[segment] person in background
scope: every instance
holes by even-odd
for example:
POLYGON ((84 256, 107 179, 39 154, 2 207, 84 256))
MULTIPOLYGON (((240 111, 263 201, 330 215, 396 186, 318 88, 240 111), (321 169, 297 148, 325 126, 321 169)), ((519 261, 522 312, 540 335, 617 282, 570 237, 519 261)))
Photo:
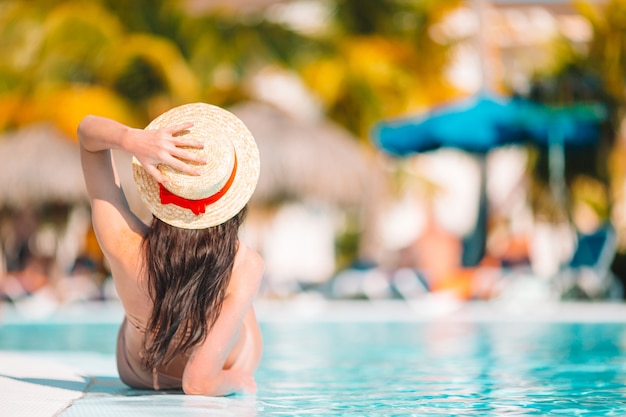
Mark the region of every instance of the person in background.
POLYGON ((263 261, 261 256, 238 240, 238 229, 244 219, 246 207, 258 180, 260 164, 256 143, 244 123, 226 110, 204 103, 193 103, 174 108, 154 119, 146 129, 134 129, 104 117, 86 116, 78 126, 83 171, 91 203, 93 225, 100 245, 109 264, 117 292, 125 311, 125 317, 118 334, 117 365, 121 380, 134 389, 181 389, 187 394, 215 396, 257 392, 254 376, 262 354, 262 339, 252 304, 263 275, 263 261), (134 178, 139 194, 154 216, 151 224, 146 225, 130 210, 119 181, 112 155, 113 148, 133 154, 134 178))

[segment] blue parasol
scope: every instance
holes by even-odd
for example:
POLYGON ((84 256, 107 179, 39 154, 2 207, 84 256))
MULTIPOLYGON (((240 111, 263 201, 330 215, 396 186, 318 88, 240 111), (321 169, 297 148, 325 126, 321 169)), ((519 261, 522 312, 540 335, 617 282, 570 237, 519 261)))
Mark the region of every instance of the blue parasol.
POLYGON ((549 148, 549 166, 551 187, 557 201, 564 201, 565 146, 592 146, 599 140, 601 122, 607 117, 604 107, 598 104, 579 104, 560 107, 553 107, 516 97, 511 98, 485 93, 476 96, 434 109, 430 112, 414 117, 382 121, 373 128, 372 137, 377 147, 392 155, 400 157, 447 147, 456 148, 476 154, 483 163, 483 180, 481 186, 481 206, 477 223, 477 230, 466 247, 475 253, 468 259, 464 259, 463 264, 467 266, 475 265, 483 258, 486 229, 486 206, 484 164, 484 155, 494 148, 514 144, 531 143, 549 148))
POLYGON ((606 117, 602 106, 595 104, 580 104, 561 107, 553 107, 529 101, 522 98, 509 98, 488 94, 481 95, 438 108, 416 117, 383 121, 374 126, 373 140, 380 149, 397 156, 402 156, 429 151, 443 147, 452 147, 471 152, 485 153, 499 146, 529 142, 546 145, 554 141, 583 146, 593 144, 598 140, 600 122, 606 117))
POLYGON ((429 151, 443 147, 453 147, 468 151, 483 153, 496 147, 519 141, 524 133, 518 115, 522 104, 521 100, 507 100, 493 95, 483 95, 454 103, 448 106, 440 107, 420 116, 379 122, 374 129, 373 138, 379 148, 397 156, 402 156, 429 151))

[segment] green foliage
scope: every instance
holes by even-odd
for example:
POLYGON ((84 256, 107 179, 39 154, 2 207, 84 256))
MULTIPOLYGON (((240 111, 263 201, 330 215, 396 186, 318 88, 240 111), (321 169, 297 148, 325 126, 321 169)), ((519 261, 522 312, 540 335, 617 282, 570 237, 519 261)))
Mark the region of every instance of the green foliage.
POLYGON ((114 82, 113 86, 116 91, 123 96, 134 102, 141 103, 153 96, 160 94, 166 91, 166 84, 161 74, 148 62, 144 58, 135 56, 131 58, 123 70, 117 77, 114 82))
POLYGON ((621 107, 620 112, 623 116, 626 105, 626 0, 608 0, 604 5, 597 6, 585 1, 577 1, 577 8, 589 22, 593 29, 593 37, 587 54, 580 58, 590 70, 597 74, 603 81, 608 92, 621 107))
MULTIPOLYGON (((593 37, 586 49, 576 48, 562 40, 559 44, 558 50, 561 56, 557 66, 541 74, 536 74, 532 81, 529 96, 533 100, 560 106, 581 103, 602 103, 607 111, 607 119, 603 124, 598 144, 592 148, 566 148, 566 181, 570 192, 576 192, 576 186, 587 181, 594 181, 608 196, 612 181, 620 180, 610 170, 608 161, 615 148, 618 127, 626 112, 626 0, 610 0, 601 5, 585 1, 575 1, 577 10, 587 19, 593 31, 593 37)), ((551 204, 546 202, 548 177, 548 154, 546 149, 538 149, 534 163, 533 171, 536 182, 532 198, 536 206, 551 204)), ((584 201, 605 221, 609 216, 612 204, 611 199, 599 200, 591 200, 585 195, 570 199, 584 201)))
POLYGON ((329 6, 328 30, 314 34, 301 32, 275 19, 265 10, 242 13, 228 13, 221 10, 191 16, 184 8, 185 2, 174 0, 47 0, 35 2, 0 0, 0 93, 18 94, 23 102, 37 103, 43 91, 77 84, 103 87, 120 96, 146 120, 165 107, 193 99, 228 105, 247 97, 246 82, 263 68, 272 66, 303 75, 314 94, 324 97, 324 109, 331 117, 366 139, 371 124, 377 119, 409 110, 412 102, 428 103, 449 93, 440 76, 447 61, 446 46, 434 43, 428 34, 428 28, 461 1, 457 0, 436 1, 374 0, 352 0, 319 2, 329 6), (324 81, 312 82, 305 74, 317 71, 314 66, 322 60, 330 60, 334 69, 324 81), (376 50, 368 64, 368 44, 371 40, 376 50), (323 96, 332 83, 334 90, 323 96), (383 73, 376 73, 375 65, 383 69, 383 73), (399 105, 390 104, 390 97, 399 105))

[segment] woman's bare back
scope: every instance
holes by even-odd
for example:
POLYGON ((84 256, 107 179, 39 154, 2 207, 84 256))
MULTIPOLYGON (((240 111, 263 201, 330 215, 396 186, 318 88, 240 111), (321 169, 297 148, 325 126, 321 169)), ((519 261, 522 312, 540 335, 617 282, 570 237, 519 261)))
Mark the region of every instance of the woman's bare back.
MULTIPOLYGON (((195 166, 182 164, 178 157, 200 165, 204 162, 185 149, 197 147, 197 143, 178 135, 179 130, 190 128, 190 124, 155 130, 132 129, 109 119, 87 116, 78 128, 84 177, 91 202, 93 226, 101 248, 109 264, 120 300, 126 312, 126 318, 120 332, 119 360, 124 371, 128 366, 147 387, 158 388, 151 382, 152 374, 146 375, 141 355, 146 327, 152 312, 153 302, 149 294, 143 261, 143 240, 148 227, 131 212, 119 182, 111 150, 118 149, 134 155, 158 177, 158 165, 174 163, 191 176, 195 173, 195 166)), ((252 305, 263 274, 263 261, 257 253, 240 244, 219 316, 203 341, 191 348, 188 354, 181 354, 162 371, 180 380, 180 386, 187 394, 216 395, 256 392, 253 374, 260 360, 262 342, 252 305)))

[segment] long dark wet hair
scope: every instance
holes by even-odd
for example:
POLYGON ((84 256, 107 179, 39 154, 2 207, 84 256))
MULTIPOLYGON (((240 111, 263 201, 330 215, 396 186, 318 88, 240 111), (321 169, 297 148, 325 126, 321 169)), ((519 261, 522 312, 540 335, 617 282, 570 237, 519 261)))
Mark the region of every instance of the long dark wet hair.
POLYGON ((187 353, 190 349, 203 341, 216 321, 220 313, 232 272, 235 256, 238 246, 238 230, 245 216, 245 208, 234 217, 220 225, 204 229, 192 230, 173 227, 155 218, 143 242, 149 294, 153 302, 152 314, 148 323, 142 354, 145 368, 150 371, 164 367, 178 355, 187 353))

